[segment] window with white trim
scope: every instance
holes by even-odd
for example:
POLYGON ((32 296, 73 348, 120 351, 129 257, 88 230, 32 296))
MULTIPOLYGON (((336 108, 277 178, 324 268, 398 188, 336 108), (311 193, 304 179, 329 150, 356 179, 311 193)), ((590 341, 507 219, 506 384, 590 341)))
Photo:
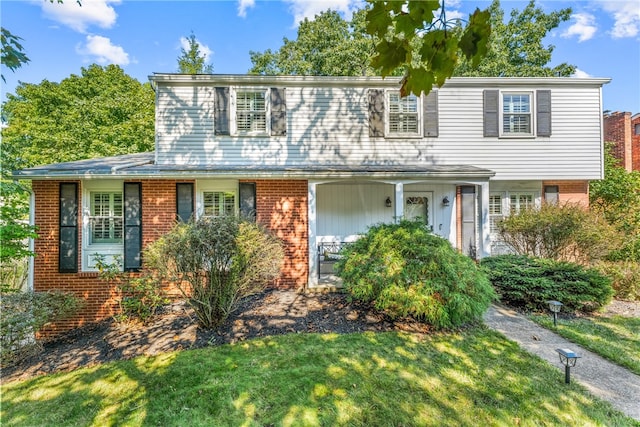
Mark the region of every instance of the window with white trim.
POLYGON ((490 234, 494 234, 494 235, 499 233, 498 224, 502 220, 504 216, 502 204, 502 193, 495 193, 489 195, 489 212, 490 230, 490 234))
POLYGON ((269 104, 267 101, 268 97, 268 89, 242 89, 235 92, 235 129, 238 134, 268 134, 269 104))
POLYGON ((387 123, 387 134, 391 136, 421 136, 421 131, 420 100, 414 93, 402 98, 399 91, 387 91, 387 120, 384 122, 387 123))
POLYGON ((533 193, 515 193, 511 192, 509 196, 509 206, 511 214, 518 213, 525 209, 534 208, 535 198, 533 193))
POLYGON ((236 210, 235 207, 235 193, 228 191, 205 191, 203 194, 203 216, 217 216, 234 215, 236 210))
POLYGON ((115 192, 99 191, 101 192, 90 192, 89 236, 90 240, 89 244, 117 244, 123 242, 123 196, 121 191, 115 192))
POLYGON ((501 95, 501 102, 502 106, 501 110, 502 114, 501 120, 502 124, 502 129, 501 133, 504 135, 516 136, 520 135, 525 136, 533 135, 533 114, 532 101, 533 97, 531 92, 511 93, 513 92, 503 92, 501 95))

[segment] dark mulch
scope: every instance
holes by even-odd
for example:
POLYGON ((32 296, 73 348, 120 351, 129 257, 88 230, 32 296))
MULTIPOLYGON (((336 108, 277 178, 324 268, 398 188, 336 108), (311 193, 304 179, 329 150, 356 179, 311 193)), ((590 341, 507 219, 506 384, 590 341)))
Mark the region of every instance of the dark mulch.
POLYGON ((142 355, 151 355, 178 350, 199 348, 241 341, 252 338, 290 333, 347 333, 371 331, 401 330, 422 333, 428 333, 428 326, 410 320, 392 321, 382 314, 365 305, 347 301, 346 295, 341 293, 308 294, 284 290, 268 290, 244 300, 239 309, 222 325, 213 331, 199 328, 192 310, 182 302, 176 302, 166 307, 148 325, 122 325, 109 320, 68 332, 54 341, 45 343, 43 351, 23 360, 19 364, 5 368, 1 372, 2 383, 60 371, 69 371, 85 366, 90 366, 116 360, 128 359, 142 355))

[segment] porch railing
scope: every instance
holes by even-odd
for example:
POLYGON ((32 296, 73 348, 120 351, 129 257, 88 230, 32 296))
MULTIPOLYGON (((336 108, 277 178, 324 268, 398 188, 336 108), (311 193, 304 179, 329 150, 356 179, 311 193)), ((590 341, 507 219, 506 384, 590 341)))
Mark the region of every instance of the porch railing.
POLYGON ((340 254, 340 250, 350 243, 347 242, 325 242, 318 244, 318 275, 319 279, 323 275, 334 275, 334 263, 339 260, 341 256, 340 254))

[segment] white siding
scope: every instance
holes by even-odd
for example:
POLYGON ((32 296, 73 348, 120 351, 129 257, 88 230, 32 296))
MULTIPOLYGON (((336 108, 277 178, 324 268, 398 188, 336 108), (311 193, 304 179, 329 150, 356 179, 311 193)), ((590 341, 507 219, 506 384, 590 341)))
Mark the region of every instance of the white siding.
POLYGON ((396 165, 470 165, 495 171, 495 180, 562 179, 596 179, 601 177, 601 105, 599 85, 551 84, 543 87, 498 85, 490 87, 446 85, 439 90, 439 137, 411 139, 369 138, 367 92, 372 85, 337 87, 326 85, 318 87, 286 86, 287 135, 280 137, 239 137, 214 135, 213 98, 214 84, 195 86, 174 83, 168 84, 158 83, 158 93, 157 134, 157 156, 159 164, 196 165, 218 166, 223 165, 271 165, 294 166, 338 164, 343 165, 383 164, 396 165), (537 138, 483 138, 483 92, 486 88, 533 91, 537 89, 550 89, 552 98, 552 136, 537 138))

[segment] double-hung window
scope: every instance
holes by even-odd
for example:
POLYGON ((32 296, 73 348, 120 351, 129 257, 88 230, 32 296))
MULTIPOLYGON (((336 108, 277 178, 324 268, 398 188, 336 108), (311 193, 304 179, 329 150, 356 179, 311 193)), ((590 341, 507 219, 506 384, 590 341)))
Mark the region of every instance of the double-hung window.
POLYGON ((526 209, 533 208, 535 201, 533 193, 510 193, 510 201, 509 205, 511 214, 518 213, 526 209))
POLYGON ((240 89, 235 92, 235 127, 238 134, 267 134, 268 130, 268 104, 267 100, 268 92, 266 89, 240 89))
POLYGON ((123 195, 121 191, 100 191, 100 192, 90 192, 90 206, 89 229, 90 244, 118 244, 123 242, 123 195))
POLYGON ((526 136, 533 135, 532 93, 528 92, 515 93, 509 92, 502 92, 502 135, 519 136, 526 136))
POLYGON ((235 215, 235 193, 228 191, 206 191, 202 193, 203 195, 203 212, 204 216, 216 216, 235 215))
POLYGON ((388 125, 387 133, 391 136, 421 136, 420 99, 412 94, 402 98, 399 91, 389 91, 387 99, 388 101, 388 125))

